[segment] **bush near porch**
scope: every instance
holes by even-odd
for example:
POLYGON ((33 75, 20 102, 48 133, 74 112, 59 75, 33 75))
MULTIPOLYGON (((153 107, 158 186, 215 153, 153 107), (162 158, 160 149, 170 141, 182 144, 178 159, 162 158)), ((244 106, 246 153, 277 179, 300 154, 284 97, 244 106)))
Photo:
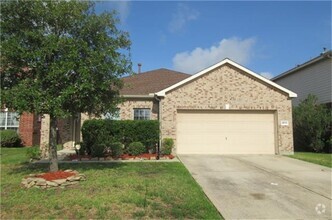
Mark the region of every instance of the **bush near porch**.
POLYGON ((159 140, 159 122, 155 120, 138 121, 132 120, 122 120, 118 121, 108 120, 93 119, 91 120, 85 121, 82 127, 82 133, 83 141, 80 152, 97 157, 101 156, 101 150, 113 147, 114 143, 123 143, 124 151, 126 152, 131 142, 141 142, 145 148, 146 152, 150 149, 154 149, 159 140))

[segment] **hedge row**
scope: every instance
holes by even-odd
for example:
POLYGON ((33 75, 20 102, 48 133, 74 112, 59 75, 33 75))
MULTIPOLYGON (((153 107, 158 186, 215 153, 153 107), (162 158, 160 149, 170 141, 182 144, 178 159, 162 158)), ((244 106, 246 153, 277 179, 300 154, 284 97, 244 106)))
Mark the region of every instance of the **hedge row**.
POLYGON ((17 132, 18 131, 12 130, 1 130, 0 133, 0 139, 1 147, 20 147, 22 146, 20 137, 19 136, 17 132))
POLYGON ((84 146, 86 146, 88 151, 89 151, 90 146, 93 146, 104 143, 97 143, 100 142, 105 142, 100 140, 106 136, 109 142, 115 143, 116 142, 121 142, 127 148, 131 142, 141 142, 147 149, 151 149, 155 147, 159 140, 159 122, 155 120, 148 120, 142 121, 136 120, 110 120, 92 119, 84 122, 82 128, 82 134, 84 146))

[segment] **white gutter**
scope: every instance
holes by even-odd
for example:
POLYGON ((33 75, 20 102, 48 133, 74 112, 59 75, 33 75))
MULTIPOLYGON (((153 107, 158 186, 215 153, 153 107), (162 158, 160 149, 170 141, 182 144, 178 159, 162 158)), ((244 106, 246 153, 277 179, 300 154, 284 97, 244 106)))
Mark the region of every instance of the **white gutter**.
POLYGON ((152 93, 148 95, 120 95, 120 97, 127 98, 146 98, 153 99, 154 98, 154 94, 152 93))

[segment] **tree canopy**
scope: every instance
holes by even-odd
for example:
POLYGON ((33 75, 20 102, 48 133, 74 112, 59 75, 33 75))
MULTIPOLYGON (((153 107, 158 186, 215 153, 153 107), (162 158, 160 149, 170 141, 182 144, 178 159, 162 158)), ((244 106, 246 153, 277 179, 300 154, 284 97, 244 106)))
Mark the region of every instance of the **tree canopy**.
POLYGON ((115 12, 98 14, 93 11, 94 3, 81 1, 11 1, 2 3, 1 12, 1 92, 2 103, 6 103, 6 106, 21 112, 25 111, 42 114, 48 114, 60 117, 71 115, 80 112, 85 112, 98 115, 113 109, 118 97, 118 91, 122 85, 119 77, 131 70, 130 55, 123 52, 129 51, 130 41, 127 33, 117 29, 118 20, 115 16, 115 12))
POLYGON ((57 118, 75 115, 82 112, 97 115, 113 111, 118 103, 119 99, 119 90, 122 85, 121 76, 131 71, 130 50, 131 43, 127 32, 119 30, 117 26, 119 21, 115 12, 105 12, 98 15, 94 10, 94 3, 85 1, 61 1, 57 0, 47 1, 31 1, 18 0, 1 2, 1 58, 1 101, 7 108, 11 108, 21 113, 26 112, 50 115, 50 145, 51 171, 57 171, 56 144, 56 134, 57 118))
POLYGON ((300 151, 307 151, 322 152, 326 146, 327 153, 331 148, 331 119, 332 121, 331 113, 331 109, 329 109, 324 105, 318 103, 318 99, 315 95, 309 94, 305 99, 301 101, 299 105, 293 108, 293 118, 294 140, 294 144, 295 150, 300 151))

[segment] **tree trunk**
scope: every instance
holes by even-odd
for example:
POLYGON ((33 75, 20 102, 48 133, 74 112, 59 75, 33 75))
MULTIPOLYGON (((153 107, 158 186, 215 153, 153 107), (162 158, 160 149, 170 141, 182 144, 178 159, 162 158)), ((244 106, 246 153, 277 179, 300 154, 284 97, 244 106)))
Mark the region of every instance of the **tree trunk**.
POLYGON ((58 167, 57 150, 57 118, 54 116, 50 115, 50 126, 49 145, 49 150, 50 168, 50 172, 54 172, 58 171, 58 167))

